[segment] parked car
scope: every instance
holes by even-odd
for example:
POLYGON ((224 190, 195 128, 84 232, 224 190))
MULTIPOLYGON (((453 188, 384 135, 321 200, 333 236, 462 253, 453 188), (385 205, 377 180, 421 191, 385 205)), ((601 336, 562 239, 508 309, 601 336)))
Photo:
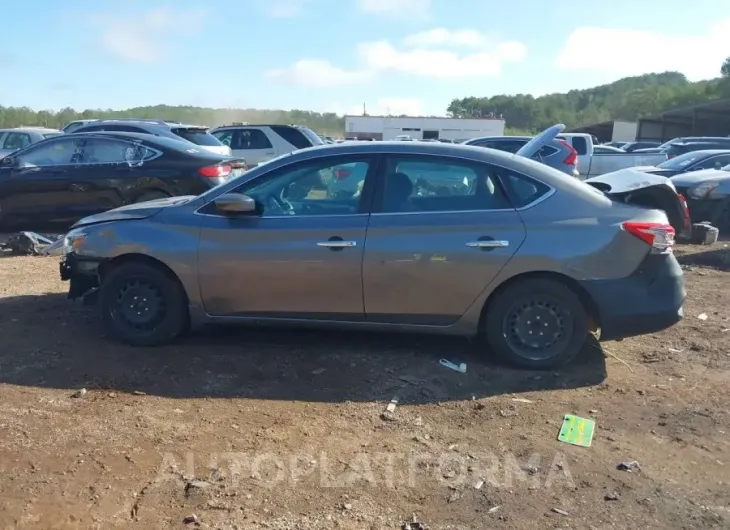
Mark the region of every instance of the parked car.
POLYGON ((208 131, 208 127, 196 125, 190 125, 174 122, 166 122, 162 120, 148 119, 102 119, 77 128, 73 131, 77 133, 96 132, 126 132, 147 134, 179 140, 184 140, 213 153, 226 156, 232 156, 231 149, 222 143, 208 131))
MULTIPOLYGON (((532 158, 573 177, 579 178, 578 158, 576 152, 565 140, 554 139, 548 144, 544 145, 532 158)), ((534 137, 526 136, 491 136, 470 139, 463 142, 464 145, 468 145, 482 147, 515 153, 527 144, 534 137)))
POLYGON ((626 142, 623 146, 619 146, 623 151, 631 153, 636 151, 639 149, 658 148, 661 142, 645 141, 636 141, 634 142, 626 142))
POLYGON ((229 146, 235 156, 245 157, 250 167, 254 167, 259 164, 295 150, 324 144, 321 138, 309 128, 292 125, 231 125, 214 128, 211 133, 224 144, 229 146))
POLYGON ((48 138, 61 135, 63 132, 56 129, 37 127, 21 127, 17 128, 0 129, 0 157, 7 155, 13 152, 48 138))
POLYGON ((648 166, 637 168, 643 171, 667 177, 672 177, 679 174, 689 172, 700 171, 710 169, 720 169, 730 164, 730 149, 709 149, 693 151, 674 157, 656 166, 648 166))
POLYGON ((98 120, 96 119, 84 119, 80 120, 75 120, 70 122, 63 127, 62 130, 64 133, 68 133, 73 132, 80 127, 85 126, 98 120))
POLYGON ((581 180, 631 167, 647 165, 655 165, 667 159, 667 155, 662 153, 651 154, 631 153, 596 153, 592 135, 583 133, 565 133, 558 136, 567 142, 576 150, 578 157, 578 166, 581 180))
POLYGON ((677 191, 687 197, 690 211, 694 222, 708 221, 721 230, 730 230, 730 164, 718 169, 707 169, 683 173, 670 178, 677 191))
POLYGON ((69 297, 97 298, 109 335, 131 344, 149 346, 168 342, 189 328, 205 323, 278 323, 347 328, 403 330, 483 337, 484 349, 522 367, 544 369, 567 363, 581 351, 590 330, 600 328, 602 341, 662 330, 680 321, 685 293, 682 270, 672 252, 674 232, 664 212, 625 203, 546 165, 527 159, 552 141, 563 125, 552 127, 528 143, 516 155, 472 146, 418 142, 354 142, 298 150, 198 196, 120 208, 79 221, 64 239, 66 255, 61 265, 61 278, 70 281, 69 297), (359 197, 290 197, 291 190, 333 168, 351 164, 366 168, 359 197), (413 177, 404 172, 415 163, 454 182, 448 193, 416 196, 413 177))
POLYGON ((0 223, 4 228, 17 227, 26 230, 49 225, 61 225, 66 228, 81 218, 124 205, 183 195, 199 194, 245 171, 245 161, 215 154, 184 141, 135 133, 100 133, 65 134, 34 144, 0 159, 0 223))
POLYGON ((619 148, 606 145, 594 145, 594 154, 625 154, 626 152, 619 148))

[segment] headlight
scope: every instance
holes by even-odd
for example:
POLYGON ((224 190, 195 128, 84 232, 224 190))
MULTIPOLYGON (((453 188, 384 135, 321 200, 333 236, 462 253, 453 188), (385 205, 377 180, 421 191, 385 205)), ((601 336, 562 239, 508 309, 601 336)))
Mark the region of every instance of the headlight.
POLYGON ((719 182, 710 182, 712 181, 703 183, 688 190, 688 194, 691 198, 696 199, 703 199, 707 197, 713 190, 719 186, 719 182))
POLYGON ((83 243, 87 236, 83 229, 75 229, 66 234, 64 238, 63 251, 64 255, 77 250, 83 243))

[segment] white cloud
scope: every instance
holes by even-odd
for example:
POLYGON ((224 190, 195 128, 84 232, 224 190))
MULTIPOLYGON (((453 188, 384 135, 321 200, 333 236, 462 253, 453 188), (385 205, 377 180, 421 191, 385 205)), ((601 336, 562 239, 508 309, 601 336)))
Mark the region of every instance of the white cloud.
POLYGON ((497 44, 492 50, 483 50, 469 54, 461 54, 446 50, 417 48, 400 51, 386 41, 359 44, 358 51, 368 69, 379 71, 395 71, 408 74, 445 79, 494 76, 500 74, 505 63, 522 61, 525 57, 528 51, 523 44, 515 41, 507 41, 497 44))
POLYGON ((577 28, 570 34, 564 47, 556 59, 556 65, 562 69, 585 70, 595 70, 621 76, 639 75, 650 72, 679 71, 683 73, 691 80, 705 79, 718 76, 720 67, 730 48, 730 18, 726 18, 695 35, 681 35, 648 31, 591 27, 577 28))
POLYGON ((294 63, 290 68, 270 70, 266 73, 266 77, 296 84, 302 86, 326 88, 356 84, 367 80, 371 77, 369 72, 361 71, 348 71, 333 65, 328 61, 315 59, 304 59, 294 63))
POLYGON ((487 37, 479 32, 471 29, 451 30, 444 28, 436 28, 407 36, 404 40, 405 45, 411 47, 448 46, 481 47, 487 45, 488 41, 487 37))
POLYGON ((150 10, 131 16, 92 15, 90 19, 102 32, 100 36, 100 43, 104 50, 117 58, 132 62, 151 63, 164 59, 169 54, 168 45, 172 39, 200 29, 207 13, 200 9, 188 10, 176 10, 168 8, 159 8, 150 10))
POLYGON ((264 10, 271 18, 291 18, 296 17, 303 13, 310 2, 310 0, 258 0, 260 9, 264 10))
POLYGON ((504 64, 523 61, 527 54, 526 45, 516 41, 505 41, 489 45, 490 39, 475 30, 466 29, 453 31, 439 28, 404 37, 405 48, 399 49, 386 40, 362 43, 357 46, 359 65, 356 69, 346 70, 322 59, 306 59, 298 61, 289 68, 272 70, 266 73, 267 77, 309 87, 333 87, 357 84, 374 79, 379 73, 396 72, 418 76, 443 79, 472 78, 495 76, 501 73, 504 64), (471 48, 468 53, 445 49, 449 45, 471 48))
POLYGON ((359 0, 359 8, 362 12, 398 19, 422 19, 428 16, 430 10, 431 4, 430 0, 359 0))

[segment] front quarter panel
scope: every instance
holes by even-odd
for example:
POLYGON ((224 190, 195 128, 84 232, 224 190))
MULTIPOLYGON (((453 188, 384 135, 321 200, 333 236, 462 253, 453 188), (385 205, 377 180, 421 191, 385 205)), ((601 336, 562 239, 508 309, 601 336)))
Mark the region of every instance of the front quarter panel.
POLYGON ((83 243, 77 251, 78 256, 106 260, 112 260, 127 255, 141 255, 150 257, 161 262, 172 270, 181 282, 187 294, 191 305, 201 307, 197 278, 197 258, 200 217, 192 214, 187 208, 180 208, 173 212, 165 212, 149 219, 112 222, 83 228, 87 235, 83 243))

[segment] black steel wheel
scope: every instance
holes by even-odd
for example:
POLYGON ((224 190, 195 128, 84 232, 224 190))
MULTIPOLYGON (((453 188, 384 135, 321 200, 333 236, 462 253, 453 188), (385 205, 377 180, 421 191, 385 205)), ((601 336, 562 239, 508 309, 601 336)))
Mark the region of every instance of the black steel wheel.
POLYGON ((563 365, 571 360, 579 353, 585 342, 588 332, 588 314, 581 300, 569 287, 556 280, 529 278, 512 284, 495 294, 495 298, 490 301, 483 325, 487 341, 498 355, 511 364, 533 369, 548 369, 563 365))
POLYGON ((109 272, 103 279, 100 291, 100 305, 107 331, 117 339, 130 344, 142 346, 151 346, 168 342, 182 333, 187 325, 187 299, 180 283, 161 267, 141 262, 128 262, 120 265, 109 272))

